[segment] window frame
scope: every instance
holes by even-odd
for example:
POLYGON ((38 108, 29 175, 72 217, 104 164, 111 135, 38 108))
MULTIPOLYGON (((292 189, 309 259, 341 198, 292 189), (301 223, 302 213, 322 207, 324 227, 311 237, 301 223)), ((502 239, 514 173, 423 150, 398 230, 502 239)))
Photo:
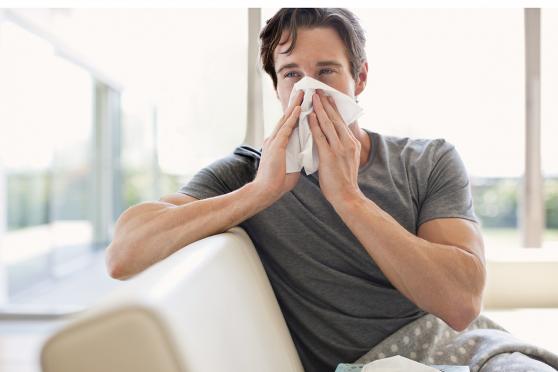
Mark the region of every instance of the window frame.
POLYGON ((542 247, 545 227, 544 188, 542 171, 541 118, 541 8, 525 8, 524 13, 525 47, 525 143, 524 151, 525 155, 524 174, 522 178, 521 199, 519 203, 520 212, 519 219, 519 225, 522 247, 542 247))

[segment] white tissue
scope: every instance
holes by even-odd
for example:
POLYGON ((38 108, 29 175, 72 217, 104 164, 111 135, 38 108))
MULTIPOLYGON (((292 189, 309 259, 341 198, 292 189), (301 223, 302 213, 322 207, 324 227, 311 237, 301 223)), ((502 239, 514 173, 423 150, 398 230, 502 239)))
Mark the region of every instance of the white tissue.
POLYGON ((362 372, 439 372, 439 370, 420 363, 414 361, 404 357, 398 355, 391 357, 377 360, 367 364, 363 367, 362 372))
POLYGON ((286 151, 286 169, 287 173, 299 172, 303 167, 307 175, 314 173, 318 168, 318 158, 317 147, 313 145, 312 135, 308 123, 308 115, 313 111, 312 96, 316 89, 322 89, 326 96, 331 96, 335 103, 339 112, 345 123, 349 125, 355 122, 363 113, 362 108, 349 96, 317 80, 310 77, 304 77, 293 86, 289 100, 289 107, 300 89, 304 91, 304 97, 301 106, 301 110, 298 127, 294 129, 289 140, 286 151))

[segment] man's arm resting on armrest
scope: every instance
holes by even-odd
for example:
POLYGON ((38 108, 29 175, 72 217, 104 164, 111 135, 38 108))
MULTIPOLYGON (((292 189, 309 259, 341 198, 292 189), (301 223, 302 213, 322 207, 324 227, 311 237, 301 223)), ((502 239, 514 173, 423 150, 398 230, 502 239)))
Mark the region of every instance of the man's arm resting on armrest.
POLYGON ((106 256, 107 269, 112 277, 119 279, 126 279, 142 271, 153 264, 165 258, 186 245, 211 235, 223 232, 247 219, 265 208, 270 204, 269 198, 263 195, 253 183, 249 183, 239 189, 227 194, 211 198, 200 200, 187 196, 180 197, 176 195, 172 197, 163 198, 159 201, 141 203, 127 209, 118 219, 115 228, 115 237, 107 249, 106 256), (181 205, 172 204, 183 202, 181 205))
POLYGON ((124 279, 136 274, 154 263, 159 261, 185 246, 193 242, 214 234, 226 231, 271 205, 285 193, 293 189, 298 181, 299 172, 286 174, 286 149, 289 138, 298 121, 303 94, 302 90, 278 122, 272 134, 264 141, 262 154, 255 179, 234 191, 223 195, 202 200, 190 200, 181 206, 162 201, 141 203, 126 210, 119 218, 116 224, 114 240, 107 249, 106 258, 108 270, 112 277, 124 279))

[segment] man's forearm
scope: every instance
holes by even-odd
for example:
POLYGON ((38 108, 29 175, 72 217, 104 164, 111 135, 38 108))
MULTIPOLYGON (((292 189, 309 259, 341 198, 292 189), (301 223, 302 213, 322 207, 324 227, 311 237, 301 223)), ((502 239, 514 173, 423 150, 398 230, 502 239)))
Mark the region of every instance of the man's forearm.
POLYGON ((337 212, 393 285, 402 293, 419 307, 443 319, 455 329, 464 328, 467 324, 467 319, 475 316, 480 304, 484 280, 484 266, 476 256, 460 248, 449 245, 432 243, 412 234, 405 229, 394 219, 363 194, 334 205, 337 212))
POLYGON ((228 194, 196 201, 183 205, 177 206, 162 202, 150 202, 137 205, 124 212, 117 222, 115 233, 115 237, 107 250, 107 261, 114 277, 125 278, 132 276, 173 253, 179 249, 193 242, 214 234, 223 232, 261 211, 274 201, 262 193, 251 183, 228 194))

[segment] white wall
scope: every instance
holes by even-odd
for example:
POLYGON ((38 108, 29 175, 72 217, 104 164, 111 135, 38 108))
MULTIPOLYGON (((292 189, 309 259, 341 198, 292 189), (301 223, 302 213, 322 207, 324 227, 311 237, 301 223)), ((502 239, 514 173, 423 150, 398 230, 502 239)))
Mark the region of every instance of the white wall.
POLYGON ((6 219, 5 186, 5 180, 2 168, 1 158, 0 161, 0 305, 6 304, 7 300, 7 285, 6 274, 5 270, 2 256, 3 250, 2 244, 4 233, 6 230, 6 219))
MULTIPOLYGON (((3 169, 2 159, 0 156, 0 305, 6 303, 7 299, 7 284, 5 270, 2 257, 2 243, 4 234, 6 230, 6 209, 5 196, 6 192, 5 187, 5 179, 3 169)), ((3 13, 4 11, 0 9, 0 35, 2 31, 2 25, 3 13)), ((0 62, 0 69, 1 67, 1 60, 0 62)), ((1 49, 0 52, 1 55, 1 49)), ((1 90, 1 84, 0 87, 1 90)))

